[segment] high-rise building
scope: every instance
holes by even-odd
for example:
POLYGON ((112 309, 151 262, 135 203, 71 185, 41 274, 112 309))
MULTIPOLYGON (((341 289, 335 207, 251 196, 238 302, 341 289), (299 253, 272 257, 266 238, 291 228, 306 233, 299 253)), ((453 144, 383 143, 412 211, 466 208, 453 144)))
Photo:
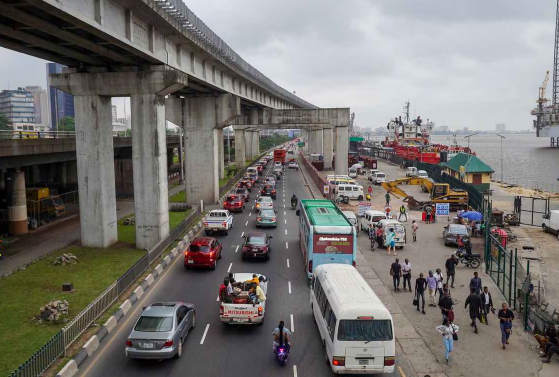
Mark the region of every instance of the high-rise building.
POLYGON ((47 79, 49 95, 50 108, 51 124, 53 129, 55 130, 60 120, 65 117, 75 117, 74 103, 74 99, 72 95, 52 87, 50 84, 49 74, 58 73, 62 73, 62 69, 66 67, 57 63, 47 63, 47 79))
POLYGON ((112 105, 112 122, 116 122, 117 120, 117 107, 114 105, 112 105))
POLYGON ((39 86, 26 86, 25 89, 32 94, 33 98, 34 105, 35 111, 35 123, 45 125, 50 127, 51 123, 50 111, 50 107, 48 101, 48 97, 47 90, 39 86))
POLYGON ((32 94, 23 88, 19 88, 16 90, 3 90, 0 93, 0 112, 6 115, 12 125, 16 123, 35 123, 35 109, 32 94))
POLYGON ((506 124, 502 123, 498 123, 500 124, 496 124, 495 129, 497 133, 505 133, 506 131, 506 124))

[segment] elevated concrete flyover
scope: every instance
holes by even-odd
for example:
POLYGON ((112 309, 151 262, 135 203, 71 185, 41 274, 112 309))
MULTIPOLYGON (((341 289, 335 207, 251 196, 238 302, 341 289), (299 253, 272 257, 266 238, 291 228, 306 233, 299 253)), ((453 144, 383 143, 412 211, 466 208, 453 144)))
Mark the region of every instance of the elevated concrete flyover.
POLYGON ((310 153, 324 154, 325 169, 332 168, 334 150, 339 157, 336 162, 335 174, 347 174, 348 166, 347 158, 349 145, 350 108, 325 108, 323 109, 295 109, 289 110, 261 109, 253 110, 248 113, 236 118, 233 124, 235 131, 236 145, 235 155, 237 165, 244 165, 245 156, 251 154, 247 150, 247 141, 246 133, 261 129, 267 129, 298 128, 302 130, 304 140, 308 141, 308 149, 310 153), (244 144, 238 141, 245 141, 244 144))

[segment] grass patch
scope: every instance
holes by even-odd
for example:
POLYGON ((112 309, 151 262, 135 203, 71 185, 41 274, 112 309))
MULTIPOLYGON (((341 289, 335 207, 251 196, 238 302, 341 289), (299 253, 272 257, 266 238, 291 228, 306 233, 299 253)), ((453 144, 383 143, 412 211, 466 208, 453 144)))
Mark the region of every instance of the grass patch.
POLYGON ((174 164, 179 163, 179 156, 173 156, 173 162, 174 164))
POLYGON ((39 308, 53 299, 65 299, 69 302, 70 316, 76 315, 139 259, 146 252, 128 247, 120 243, 109 249, 99 249, 71 246, 57 252, 2 280, 0 286, 0 296, 3 302, 0 308, 0 332, 3 336, 4 341, 0 343, 0 375, 7 375, 24 362, 62 328, 65 324, 38 324, 30 319, 39 313, 39 308), (57 267, 52 264, 55 258, 63 253, 72 253, 78 257, 78 264, 57 267), (63 282, 70 282, 74 284, 75 291, 71 293, 61 291, 63 282))
POLYGON ((228 177, 221 179, 219 182, 219 188, 223 187, 224 186, 228 183, 231 178, 229 177, 228 177))
POLYGON ((181 203, 185 203, 186 201, 186 193, 184 190, 174 195, 169 198, 169 202, 181 203))

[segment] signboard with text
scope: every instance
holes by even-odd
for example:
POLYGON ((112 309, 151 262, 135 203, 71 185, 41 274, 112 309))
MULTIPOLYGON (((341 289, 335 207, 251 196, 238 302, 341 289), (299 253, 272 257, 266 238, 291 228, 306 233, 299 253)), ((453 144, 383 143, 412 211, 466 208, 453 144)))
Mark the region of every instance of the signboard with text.
POLYGON ((450 204, 448 203, 437 203, 436 206, 436 216, 448 216, 449 214, 449 208, 450 204))
POLYGON ((330 254, 353 254, 353 236, 348 234, 349 235, 339 235, 323 234, 319 235, 315 234, 313 237, 313 253, 330 254))
POLYGON ((359 202, 358 205, 358 216, 361 217, 367 211, 372 209, 372 203, 370 202, 359 202))

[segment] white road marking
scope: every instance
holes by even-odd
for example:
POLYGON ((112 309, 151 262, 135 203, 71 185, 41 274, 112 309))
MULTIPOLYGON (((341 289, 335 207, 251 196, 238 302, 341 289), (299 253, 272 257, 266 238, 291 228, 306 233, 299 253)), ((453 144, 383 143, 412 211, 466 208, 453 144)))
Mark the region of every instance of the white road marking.
POLYGON ((203 344, 208 331, 210 326, 210 324, 207 324, 207 325, 204 332, 200 342, 201 346, 203 344))
POLYGON ((297 372, 297 366, 295 365, 293 365, 293 375, 294 377, 298 377, 297 372))
POLYGON ((286 242, 286 249, 288 249, 288 242, 286 242))
POLYGON ((235 251, 235 253, 237 253, 239 248, 239 245, 237 245, 235 251))
POLYGON ((247 219, 245 226, 248 226, 248 221, 247 219))
MULTIPOLYGON (((294 321, 293 314, 290 314, 291 326, 291 331, 292 333, 295 332, 294 329, 294 321)), ((208 326, 209 328, 209 323, 208 326)), ((207 332, 207 329, 206 330, 207 332)), ((205 337, 205 334, 204 335, 205 337)))
POLYGON ((287 235, 287 230, 285 230, 285 234, 287 235))
POLYGON ((286 208, 286 205, 284 203, 284 208, 286 208))
POLYGON ((216 301, 219 301, 219 296, 218 294, 216 301))
POLYGON ((241 237, 245 236, 244 235, 244 232, 243 230, 241 237))
POLYGON ((253 214, 251 213, 253 212, 249 213, 249 217, 253 214))
POLYGON ((285 196, 283 199, 284 203, 285 201, 285 196))
POLYGON ((227 271, 229 273, 230 272, 232 267, 232 263, 230 263, 230 265, 227 271))
POLYGON ((286 219, 284 219, 286 225, 287 222, 286 219))
POLYGON ((252 209, 254 209, 254 206, 252 206, 252 209))
POLYGON ((286 215, 286 211, 284 211, 284 215, 286 215))
POLYGON ((292 283, 288 282, 288 288, 289 294, 293 293, 291 291, 291 284, 292 283))
POLYGON ((290 268, 290 263, 288 258, 287 261, 287 268, 290 268))

